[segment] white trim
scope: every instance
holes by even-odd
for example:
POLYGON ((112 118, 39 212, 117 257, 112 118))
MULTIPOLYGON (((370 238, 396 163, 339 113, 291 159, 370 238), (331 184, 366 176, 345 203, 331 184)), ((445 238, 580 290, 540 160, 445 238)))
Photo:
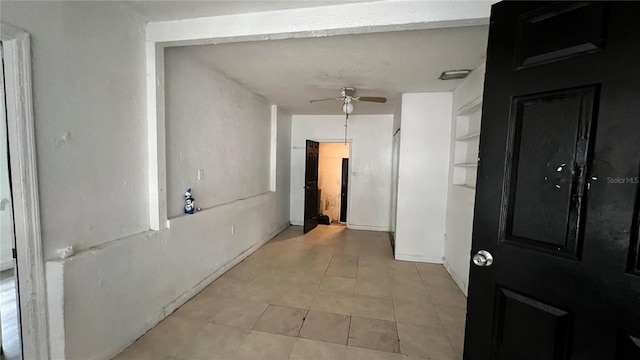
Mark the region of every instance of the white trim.
POLYGON ((443 257, 443 265, 454 281, 461 290, 465 296, 468 296, 468 282, 457 273, 454 271, 445 257, 443 257))
POLYGON ((15 233, 18 252, 18 271, 20 298, 20 308, 23 348, 23 359, 49 359, 49 348, 46 285, 41 236, 39 208, 35 137, 31 80, 30 38, 28 33, 14 27, 1 23, 0 34, 4 51, 7 106, 7 120, 11 170, 15 233))
POLYGON ((346 4, 323 7, 321 12, 316 8, 304 8, 188 19, 152 22, 148 23, 146 33, 148 41, 187 45, 212 44, 218 43, 341 35, 347 34, 426 29, 488 24, 492 1, 465 1, 461 2, 429 1, 373 1, 364 3, 346 4))
POLYGON ((65 333, 64 288, 64 264, 60 261, 47 261, 45 265, 47 277, 47 297, 49 309, 49 328, 50 339, 49 337, 50 355, 50 359, 65 359, 66 346, 65 333))
POLYGON ((385 232, 389 232, 390 229, 389 226, 379 226, 365 225, 361 225, 347 224, 347 228, 350 229, 355 230, 376 231, 385 232))
POLYGON ((457 116, 462 116, 467 115, 473 112, 477 111, 476 107, 481 106, 483 101, 483 97, 482 95, 472 100, 468 103, 462 106, 457 110, 456 115, 457 116))
POLYGON ((242 198, 236 199, 226 202, 215 204, 211 206, 205 208, 201 208, 201 210, 193 214, 185 214, 183 213, 176 216, 172 217, 167 220, 167 228, 170 228, 172 222, 183 218, 196 216, 206 211, 233 204, 242 202, 250 199, 259 197, 264 196, 271 193, 271 191, 267 191, 269 192, 264 192, 242 198))
POLYGON ((304 222, 302 221, 293 221, 292 219, 291 224, 293 226, 304 226, 304 222))
POLYGON ((164 62, 164 49, 161 45, 151 42, 146 42, 147 81, 147 131, 148 153, 149 199, 149 226, 151 230, 162 230, 168 228, 166 185, 165 105, 164 62))
POLYGON ((402 254, 396 253, 395 255, 395 259, 398 260, 404 261, 419 262, 429 263, 442 264, 443 260, 443 258, 439 257, 427 257, 419 255, 402 254))
POLYGON ((271 124, 270 155, 270 192, 277 192, 276 182, 277 178, 277 133, 278 113, 278 109, 277 105, 271 105, 271 124))

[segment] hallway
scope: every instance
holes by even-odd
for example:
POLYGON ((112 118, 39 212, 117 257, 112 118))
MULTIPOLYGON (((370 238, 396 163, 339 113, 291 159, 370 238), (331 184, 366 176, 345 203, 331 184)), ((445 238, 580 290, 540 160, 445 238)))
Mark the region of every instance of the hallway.
POLYGON ((393 259, 388 233, 348 230, 343 225, 321 226, 303 236, 301 227, 290 227, 221 277, 135 342, 115 359, 424 359, 445 360, 461 359, 464 330, 466 299, 441 265, 398 261, 393 259))

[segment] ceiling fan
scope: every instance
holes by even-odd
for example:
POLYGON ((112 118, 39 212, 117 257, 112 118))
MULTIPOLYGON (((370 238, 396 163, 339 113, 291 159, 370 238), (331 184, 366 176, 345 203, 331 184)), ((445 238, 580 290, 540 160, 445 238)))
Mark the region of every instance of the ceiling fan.
POLYGON ((345 146, 347 143, 347 131, 349 115, 353 112, 354 108, 353 106, 353 102, 361 102, 359 101, 369 102, 386 103, 387 99, 384 97, 374 97, 356 96, 356 88, 350 87, 344 87, 340 90, 341 92, 341 96, 336 98, 330 98, 311 100, 310 103, 322 101, 340 101, 343 103, 342 110, 346 115, 345 120, 345 146))
POLYGON ((343 102, 342 110, 347 115, 353 113, 353 102, 358 102, 360 101, 369 102, 386 103, 387 99, 384 97, 376 97, 356 96, 356 88, 350 87, 345 87, 340 90, 342 96, 335 98, 330 98, 311 100, 310 103, 322 101, 330 101, 330 100, 343 102))

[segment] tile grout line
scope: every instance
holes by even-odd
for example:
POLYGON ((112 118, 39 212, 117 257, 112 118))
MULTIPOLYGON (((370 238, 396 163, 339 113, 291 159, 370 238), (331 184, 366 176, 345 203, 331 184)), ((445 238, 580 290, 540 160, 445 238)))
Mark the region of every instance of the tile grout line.
POLYGON ((395 300, 392 295, 391 301, 392 299, 392 304, 394 317, 394 321, 396 329, 396 335, 398 347, 399 354, 402 354, 401 346, 400 342, 398 326, 398 323, 396 315, 395 304, 395 300))
POLYGON ((350 335, 351 325, 353 315, 349 315, 349 324, 347 334, 346 344, 345 344, 348 348, 349 344, 350 335))
POLYGON ((419 277, 421 281, 423 287, 427 293, 427 297, 428 296, 431 303, 435 308, 436 306, 431 296, 431 292, 429 288, 427 287, 426 282, 422 275, 422 274, 417 267, 417 265, 416 264, 416 269, 418 272, 419 277))
POLYGON ((264 315, 269 307, 270 306, 272 305, 268 304, 267 305, 256 321, 251 327, 249 330, 250 331, 254 331, 252 330, 259 331, 254 329, 256 325, 257 325, 264 315))
POLYGON ((310 309, 306 309, 307 311, 304 316, 303 319, 302 324, 298 330, 297 334, 296 334, 295 338, 299 338, 299 336, 301 332, 302 328, 303 328, 308 316, 309 316, 310 309))

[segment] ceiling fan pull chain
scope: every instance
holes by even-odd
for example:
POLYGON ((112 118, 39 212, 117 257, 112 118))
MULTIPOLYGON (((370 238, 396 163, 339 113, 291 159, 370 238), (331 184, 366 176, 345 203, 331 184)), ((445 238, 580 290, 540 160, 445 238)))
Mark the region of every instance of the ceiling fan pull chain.
POLYGON ((345 146, 347 143, 347 132, 348 126, 347 124, 349 115, 347 112, 345 119, 345 146))

